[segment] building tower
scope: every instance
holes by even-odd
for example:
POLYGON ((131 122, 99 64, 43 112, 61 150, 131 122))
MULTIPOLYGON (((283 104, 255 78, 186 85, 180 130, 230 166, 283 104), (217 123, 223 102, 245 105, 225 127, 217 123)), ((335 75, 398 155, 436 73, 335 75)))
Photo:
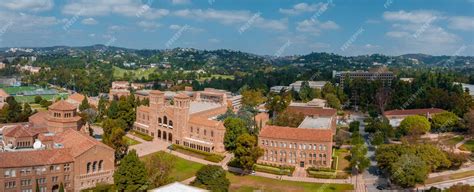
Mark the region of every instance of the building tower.
POLYGON ((162 110, 164 106, 164 93, 158 90, 154 90, 150 92, 149 99, 150 107, 153 111, 155 114, 162 110))
POLYGON ((188 127, 189 115, 190 103, 191 101, 189 96, 185 94, 179 94, 174 97, 174 106, 173 111, 175 119, 175 123, 173 127, 173 135, 175 135, 174 142, 176 144, 180 144, 180 142, 185 135, 182 133, 185 132, 188 127))
POLYGON ((54 133, 62 132, 64 130, 62 129, 70 128, 74 129, 77 131, 82 127, 83 123, 81 120, 81 117, 76 114, 76 112, 77 108, 73 105, 63 100, 61 100, 57 102, 48 107, 48 115, 46 118, 48 131, 54 133))

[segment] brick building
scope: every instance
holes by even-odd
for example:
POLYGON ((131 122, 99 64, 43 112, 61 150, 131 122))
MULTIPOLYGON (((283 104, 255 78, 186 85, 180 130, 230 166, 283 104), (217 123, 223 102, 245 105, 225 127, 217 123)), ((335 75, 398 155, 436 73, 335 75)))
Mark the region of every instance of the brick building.
POLYGON ((1 138, 0 143, 0 191, 23 191, 27 192, 39 190, 40 191, 58 191, 61 184, 62 183, 66 191, 78 191, 88 188, 93 187, 98 183, 113 183, 114 161, 114 150, 102 143, 89 136, 84 130, 81 118, 77 116, 75 106, 62 100, 51 105, 48 111, 39 112, 30 117, 29 122, 24 124, 3 125, 0 129, 1 138))

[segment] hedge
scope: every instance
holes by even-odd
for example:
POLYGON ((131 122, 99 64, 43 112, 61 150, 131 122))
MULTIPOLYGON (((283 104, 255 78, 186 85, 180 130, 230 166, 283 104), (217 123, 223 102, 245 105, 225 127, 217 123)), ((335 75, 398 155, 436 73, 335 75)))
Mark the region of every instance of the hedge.
POLYGON ((217 163, 223 160, 225 157, 221 155, 198 150, 183 146, 174 144, 172 144, 171 147, 171 149, 176 151, 181 150, 189 152, 202 156, 202 159, 213 162, 217 163))
POLYGON ((292 172, 293 174, 295 168, 291 166, 282 166, 278 167, 270 165, 262 164, 255 164, 253 168, 255 171, 268 173, 278 175, 292 175, 292 172))
POLYGON ((146 141, 152 141, 153 139, 153 137, 149 135, 133 130, 131 130, 132 135, 136 136, 146 141))

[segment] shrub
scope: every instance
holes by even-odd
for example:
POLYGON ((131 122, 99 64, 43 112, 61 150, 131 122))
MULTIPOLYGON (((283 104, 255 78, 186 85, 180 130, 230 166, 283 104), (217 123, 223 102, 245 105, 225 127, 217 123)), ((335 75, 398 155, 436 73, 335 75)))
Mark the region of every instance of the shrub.
POLYGON ((205 160, 217 163, 223 160, 225 157, 221 155, 198 150, 183 146, 174 144, 172 144, 171 147, 172 150, 179 151, 186 151, 197 154, 197 155, 202 156, 201 158, 205 160))
POLYGON ((131 130, 132 134, 136 136, 141 138, 142 139, 146 141, 152 141, 153 139, 153 137, 149 135, 133 130, 132 131, 131 130))

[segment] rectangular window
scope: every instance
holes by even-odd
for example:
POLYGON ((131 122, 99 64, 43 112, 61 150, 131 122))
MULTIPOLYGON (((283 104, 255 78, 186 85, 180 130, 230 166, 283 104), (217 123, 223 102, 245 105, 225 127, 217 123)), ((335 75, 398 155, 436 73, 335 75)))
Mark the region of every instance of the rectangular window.
POLYGON ((16 186, 16 182, 14 181, 7 181, 9 182, 5 182, 5 188, 8 189, 15 188, 16 186))
POLYGON ((69 171, 70 169, 70 164, 68 163, 66 164, 64 164, 64 171, 69 171))
POLYGON ((55 176, 51 178, 52 180, 52 182, 56 183, 58 180, 58 176, 55 176))

